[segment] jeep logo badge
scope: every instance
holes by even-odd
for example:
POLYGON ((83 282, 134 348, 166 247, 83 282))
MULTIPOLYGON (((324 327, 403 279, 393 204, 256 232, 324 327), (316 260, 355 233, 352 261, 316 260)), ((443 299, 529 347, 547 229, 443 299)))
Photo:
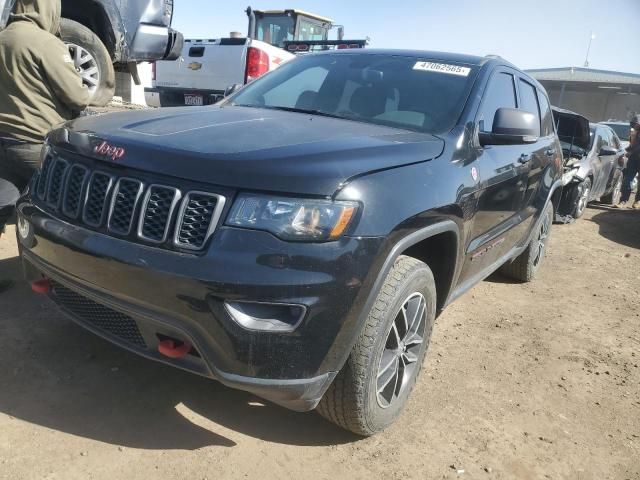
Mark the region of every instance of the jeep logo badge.
POLYGON ((93 149, 94 153, 102 156, 114 161, 121 159, 125 155, 126 151, 124 148, 111 145, 105 141, 98 145, 93 149))

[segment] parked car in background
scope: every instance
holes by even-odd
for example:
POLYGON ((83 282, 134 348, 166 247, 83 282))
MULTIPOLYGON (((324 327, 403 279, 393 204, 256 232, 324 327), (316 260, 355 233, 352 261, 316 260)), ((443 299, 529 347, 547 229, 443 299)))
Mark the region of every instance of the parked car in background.
POLYGON ((274 10, 254 10, 248 7, 247 12, 249 25, 246 37, 238 32, 232 32, 228 38, 212 39, 187 39, 178 62, 156 62, 153 67, 152 87, 145 89, 146 104, 154 107, 179 106, 198 106, 214 104, 230 92, 279 67, 299 54, 304 54, 314 51, 337 48, 363 48, 367 40, 343 40, 344 28, 336 25, 328 18, 296 9, 274 10), (335 27, 338 31, 338 40, 329 40, 329 33, 335 27))
POLYGON ((607 125, 590 123, 588 119, 576 113, 553 107, 553 114, 563 153, 563 190, 562 199, 558 212, 558 216, 578 219, 583 215, 588 203, 597 200, 615 206, 620 200, 623 177, 624 159, 623 161, 624 150, 616 133, 607 125))
MULTIPOLYGON (((174 0, 62 0, 61 38, 68 46, 76 68, 82 77, 93 97, 92 101, 93 105, 104 105, 112 99, 115 87, 115 70, 131 72, 135 83, 140 84, 137 69, 138 62, 148 62, 162 59, 171 60, 178 58, 182 49, 183 35, 171 28, 174 0)), ((0 29, 4 29, 15 0, 0 0, 0 29)))
POLYGON ((531 281, 542 264, 561 187, 561 147, 556 136, 547 96, 541 84, 503 59, 420 51, 344 50, 299 57, 255 81, 216 106, 157 109, 77 119, 50 134, 43 155, 43 168, 17 206, 19 249, 34 292, 45 293, 84 327, 136 353, 212 378, 297 411, 315 409, 335 424, 361 435, 371 435, 391 425, 402 411, 422 367, 437 313, 497 269, 520 282, 531 281))
POLYGON ((617 135, 621 142, 622 147, 625 148, 629 146, 629 142, 631 130, 629 122, 617 121, 610 121, 600 123, 611 128, 617 135))

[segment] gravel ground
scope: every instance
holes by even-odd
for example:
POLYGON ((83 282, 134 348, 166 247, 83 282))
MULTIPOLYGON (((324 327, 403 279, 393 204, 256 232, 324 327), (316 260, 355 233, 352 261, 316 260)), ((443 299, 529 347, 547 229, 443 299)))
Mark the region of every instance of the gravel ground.
POLYGON ((536 282, 524 286, 493 276, 455 303, 438 320, 424 369, 404 416, 384 434, 363 440, 341 431, 314 414, 297 414, 263 402, 250 395, 122 351, 69 322, 44 298, 36 297, 20 279, 20 269, 11 227, 0 241, 0 276, 15 276, 19 283, 9 292, 0 295, 0 479, 218 479, 222 478, 389 479, 477 478, 482 479, 640 479, 640 211, 620 211, 592 208, 576 224, 554 226, 548 257, 536 282))

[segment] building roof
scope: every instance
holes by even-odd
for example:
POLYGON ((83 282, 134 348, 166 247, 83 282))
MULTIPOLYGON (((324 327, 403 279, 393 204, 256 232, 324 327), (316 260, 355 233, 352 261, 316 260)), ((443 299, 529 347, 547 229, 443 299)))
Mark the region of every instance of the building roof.
POLYGON ((333 24, 333 20, 327 17, 322 16, 312 13, 297 9, 287 9, 285 10, 254 10, 255 14, 260 14, 260 13, 272 15, 285 14, 288 12, 309 17, 320 21, 326 23, 333 24))
POLYGON ((529 69, 525 71, 530 75, 539 81, 579 82, 590 83, 608 83, 630 85, 640 85, 640 74, 637 74, 577 67, 563 67, 561 68, 529 69))

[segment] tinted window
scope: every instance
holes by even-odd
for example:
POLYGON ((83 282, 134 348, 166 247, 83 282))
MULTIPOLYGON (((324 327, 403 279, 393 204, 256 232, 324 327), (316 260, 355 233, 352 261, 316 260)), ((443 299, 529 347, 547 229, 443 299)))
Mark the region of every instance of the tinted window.
POLYGON ((304 20, 300 20, 299 25, 299 36, 298 40, 316 41, 317 40, 326 40, 328 36, 328 30, 317 24, 304 20))
POLYGON ((620 151, 621 147, 620 141, 616 133, 612 131, 611 133, 610 131, 611 146, 612 146, 620 151))
POLYGON ((480 124, 480 130, 486 132, 491 132, 496 111, 500 108, 516 108, 516 101, 514 84, 513 79, 513 75, 505 73, 498 73, 492 77, 484 95, 484 100, 480 112, 479 120, 480 124))
POLYGON ((538 97, 541 115, 542 116, 541 127, 542 131, 541 135, 546 136, 550 135, 554 133, 553 124, 553 117, 546 95, 538 90, 538 97))
POLYGON ((519 81, 520 99, 520 108, 526 111, 535 115, 538 122, 538 130, 537 135, 540 136, 540 116, 538 104, 537 100, 537 96, 535 87, 524 80, 520 79, 519 81))
POLYGON ((318 93, 328 73, 327 68, 315 67, 303 71, 282 83, 264 94, 265 103, 269 105, 278 105, 290 107, 306 108, 310 108, 318 93))
POLYGON ((621 140, 628 141, 630 136, 630 128, 629 124, 619 123, 604 123, 615 131, 618 136, 621 140))
POLYGON ((606 145, 605 136, 603 130, 599 128, 591 127, 591 145, 595 151, 599 151, 602 147, 602 146, 606 145))
POLYGON ((283 48, 286 40, 290 41, 294 39, 295 24, 293 18, 288 16, 266 16, 256 20, 256 38, 261 41, 283 48))
POLYGON ((260 108, 305 110, 310 113, 431 133, 448 131, 455 125, 465 104, 477 72, 477 67, 451 64, 434 64, 415 57, 343 53, 310 55, 297 58, 250 84, 229 100, 230 104, 260 108))

